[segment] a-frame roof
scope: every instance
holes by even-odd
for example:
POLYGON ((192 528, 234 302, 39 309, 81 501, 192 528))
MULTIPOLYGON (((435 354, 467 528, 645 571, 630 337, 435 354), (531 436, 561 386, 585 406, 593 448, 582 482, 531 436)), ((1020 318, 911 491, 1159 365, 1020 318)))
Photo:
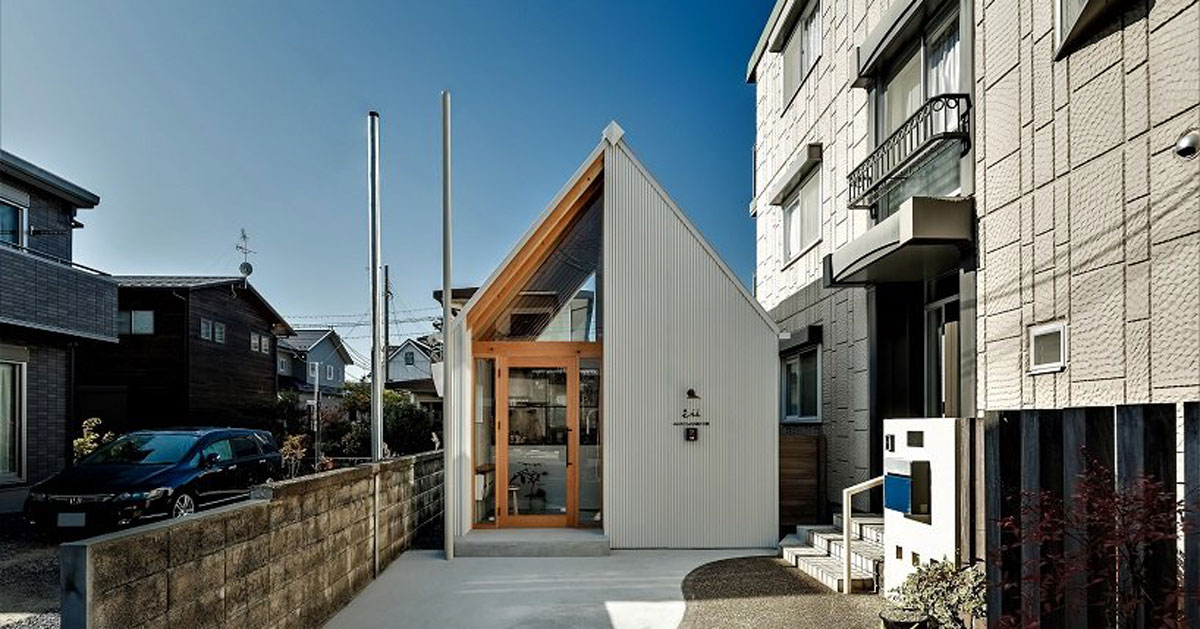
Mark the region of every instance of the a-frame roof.
POLYGON ((510 252, 463 308, 460 315, 465 315, 468 328, 478 331, 481 325, 490 325, 493 317, 503 310, 504 304, 520 290, 520 282, 530 276, 544 258, 538 257, 569 222, 574 213, 579 212, 596 193, 597 183, 603 180, 605 149, 611 145, 624 153, 693 235, 739 293, 758 314, 771 330, 778 332, 776 324, 685 214, 630 149, 624 138, 626 132, 613 120, 604 130, 602 138, 510 252))

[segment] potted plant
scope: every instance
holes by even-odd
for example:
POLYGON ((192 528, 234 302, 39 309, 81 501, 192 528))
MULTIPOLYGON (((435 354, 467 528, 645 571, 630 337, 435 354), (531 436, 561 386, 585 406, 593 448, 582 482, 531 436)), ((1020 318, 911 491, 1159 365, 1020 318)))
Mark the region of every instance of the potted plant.
POLYGON ((969 566, 959 568, 951 562, 934 562, 920 566, 893 593, 900 604, 900 609, 881 612, 880 616, 883 626, 888 629, 903 629, 926 627, 945 629, 966 629, 968 619, 985 617, 986 609, 984 574, 969 566))

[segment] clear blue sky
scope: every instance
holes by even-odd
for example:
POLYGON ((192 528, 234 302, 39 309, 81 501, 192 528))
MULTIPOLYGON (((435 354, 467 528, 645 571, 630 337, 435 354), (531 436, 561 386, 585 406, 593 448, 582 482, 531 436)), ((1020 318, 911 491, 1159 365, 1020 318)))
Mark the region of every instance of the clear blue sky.
MULTIPOLYGON (((746 212, 751 193, 750 152, 754 137, 754 87, 744 84, 745 65, 772 5, 771 0, 578 2, 572 1, 311 2, 263 0, 147 1, 3 0, 0 4, 0 146, 98 193, 101 206, 80 216, 87 228, 76 233, 76 260, 119 274, 235 274, 240 257, 233 249, 240 228, 250 233, 255 286, 294 323, 356 321, 368 308, 365 117, 369 109, 381 111, 385 261, 391 265, 397 310, 426 308, 399 317, 436 314, 430 292, 440 285, 439 89, 453 91, 455 146, 455 284, 483 282, 595 144, 610 118, 620 121, 633 148, 747 285, 754 266, 754 228, 746 212)), ((370 346, 365 325, 340 330, 363 353, 370 346)), ((393 326, 393 339, 430 329, 425 322, 393 326)))

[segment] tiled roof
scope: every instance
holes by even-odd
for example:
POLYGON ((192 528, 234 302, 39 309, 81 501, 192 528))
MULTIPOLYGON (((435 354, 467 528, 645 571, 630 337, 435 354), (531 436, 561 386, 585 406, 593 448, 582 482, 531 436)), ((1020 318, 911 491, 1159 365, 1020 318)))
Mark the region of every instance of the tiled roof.
POLYGON ((119 287, 175 288, 197 288, 245 281, 243 277, 221 276, 115 276, 114 279, 119 287))
POLYGON ((287 343, 293 348, 300 351, 308 351, 318 342, 333 331, 327 328, 307 329, 296 329, 295 331, 295 335, 287 339, 287 343))

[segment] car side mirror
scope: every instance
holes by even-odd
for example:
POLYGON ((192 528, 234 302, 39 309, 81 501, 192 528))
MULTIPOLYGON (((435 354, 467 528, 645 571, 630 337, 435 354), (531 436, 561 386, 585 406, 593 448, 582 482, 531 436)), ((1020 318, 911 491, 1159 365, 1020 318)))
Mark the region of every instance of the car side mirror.
POLYGON ((207 469, 212 467, 219 462, 220 458, 217 453, 209 453, 204 455, 201 461, 201 469, 207 469))

